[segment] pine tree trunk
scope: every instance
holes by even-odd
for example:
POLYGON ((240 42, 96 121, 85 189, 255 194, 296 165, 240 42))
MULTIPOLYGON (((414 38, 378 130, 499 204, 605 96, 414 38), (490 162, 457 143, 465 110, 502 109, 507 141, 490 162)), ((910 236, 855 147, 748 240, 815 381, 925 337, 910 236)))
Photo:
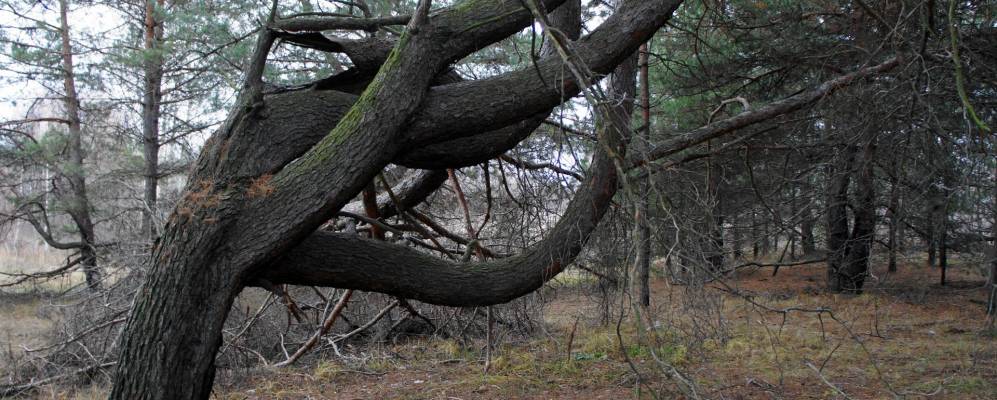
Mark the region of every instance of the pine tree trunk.
POLYGON ((861 293, 865 279, 869 273, 869 258, 874 236, 876 222, 874 182, 874 148, 871 143, 866 145, 858 169, 858 175, 856 181, 856 202, 854 208, 854 221, 851 235, 847 243, 846 258, 845 263, 838 272, 842 291, 854 293, 861 293))
MULTIPOLYGON (((992 218, 991 223, 991 233, 992 239, 990 250, 989 270, 988 286, 989 284, 988 306, 987 311, 989 328, 993 333, 997 334, 997 203, 993 203, 991 213, 992 218)), ((993 171, 993 183, 992 196, 997 200, 997 166, 993 171)))
MULTIPOLYGON (((649 203, 650 189, 652 181, 649 175, 637 183, 638 198, 636 200, 635 220, 636 228, 636 261, 638 280, 640 286, 639 297, 640 304, 645 308, 650 306, 650 270, 652 259, 651 235, 649 217, 649 203)), ((649 65, 649 46, 646 42, 640 49, 638 63, 640 74, 641 113, 643 125, 640 135, 637 139, 636 147, 639 155, 650 149, 650 122, 649 65)))
POLYGON ((801 251, 805 257, 810 256, 816 253, 816 245, 814 233, 815 225, 815 219, 809 206, 808 205, 803 214, 803 218, 800 227, 802 233, 801 242, 801 251))
POLYGON ((707 220, 707 230, 709 237, 708 241, 707 258, 710 267, 715 271, 719 271, 723 269, 724 259, 723 246, 723 217, 722 200, 719 188, 721 179, 721 168, 715 165, 715 161, 709 160, 707 166, 707 200, 710 207, 707 220))
POLYGON ((157 210, 158 184, 159 178, 160 119, 162 95, 163 61, 162 48, 161 44, 163 40, 163 22, 156 18, 157 8, 161 9, 165 5, 165 0, 146 1, 144 25, 144 45, 145 49, 144 72, 144 97, 142 105, 144 172, 144 205, 141 229, 144 236, 151 238, 156 237, 156 224, 155 217, 157 210))
POLYGON ((74 68, 73 48, 71 44, 70 29, 68 22, 68 0, 60 0, 60 18, 61 56, 62 60, 65 110, 69 124, 68 152, 69 158, 67 165, 61 172, 68 182, 69 190, 60 196, 67 203, 67 210, 75 224, 80 236, 81 265, 84 273, 87 286, 92 290, 101 289, 102 280, 96 257, 96 234, 90 211, 90 204, 87 191, 84 165, 83 132, 80 115, 80 102, 77 92, 74 68))
POLYGON ((837 161, 829 170, 828 176, 829 182, 827 189, 828 198, 826 215, 827 265, 827 280, 828 290, 832 292, 841 292, 847 285, 841 280, 841 271, 844 267, 847 254, 849 236, 847 207, 848 203, 848 189, 851 177, 851 171, 857 149, 850 145, 844 148, 837 161))
POLYGON ((887 210, 887 215, 889 223, 888 228, 888 245, 889 249, 888 272, 897 272, 897 256, 899 243, 897 239, 900 222, 900 196, 899 179, 898 175, 900 172, 897 166, 897 162, 895 156, 891 163, 891 171, 892 175, 890 179, 890 198, 887 210))

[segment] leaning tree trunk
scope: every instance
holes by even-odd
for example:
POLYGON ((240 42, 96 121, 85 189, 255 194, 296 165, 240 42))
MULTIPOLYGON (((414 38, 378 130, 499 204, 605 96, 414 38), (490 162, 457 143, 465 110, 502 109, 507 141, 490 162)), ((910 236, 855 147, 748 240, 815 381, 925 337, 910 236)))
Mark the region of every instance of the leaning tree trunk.
MULTIPOLYGON (((429 163, 435 150, 469 163, 497 156, 527 135, 520 126, 508 126, 539 117, 578 91, 581 83, 560 77, 560 60, 544 59, 531 69, 474 82, 427 89, 433 80, 448 64, 531 24, 532 16, 518 0, 471 0, 430 14, 417 13, 374 78, 359 97, 323 88, 336 85, 335 79, 315 88, 263 96, 261 78, 266 56, 277 35, 291 41, 292 29, 263 30, 237 110, 206 145, 187 189, 155 247, 148 277, 138 294, 124 332, 111 398, 208 398, 213 380, 215 352, 221 341, 221 328, 235 295, 261 277, 273 283, 328 283, 325 269, 347 267, 333 274, 333 286, 379 291, 435 303, 468 306, 501 303, 529 293, 564 269, 575 257, 609 205, 617 187, 615 164, 607 154, 597 156, 589 179, 565 212, 564 223, 557 225, 543 242, 519 256, 497 261, 439 268, 434 259, 388 243, 355 242, 315 231, 343 207, 390 162, 429 163), (357 258, 357 262, 328 264, 336 258, 322 256, 322 252, 357 258), (378 270, 376 263, 390 260, 392 270, 378 270), (392 278, 398 272, 413 273, 406 281, 392 278), (430 269, 399 268, 401 261, 430 269), (365 246, 388 246, 380 252, 365 246)), ((681 0, 638 1, 614 14, 590 35, 574 44, 582 61, 596 74, 605 74, 633 52, 669 19, 681 0)), ((620 132, 609 132, 599 149, 610 148, 617 157, 625 154, 620 132)), ((419 9, 428 11, 428 1, 421 1, 419 9)), ((548 0, 546 6, 556 6, 562 1, 548 0)), ((355 48, 339 47, 349 54, 355 48)))
MULTIPOLYGON (((356 42, 306 34, 341 27, 342 18, 269 21, 280 29, 263 29, 237 108, 205 146, 186 191, 155 246, 147 279, 137 294, 123 334, 111 399, 192 399, 209 397, 214 373, 214 355, 221 341, 221 328, 233 299, 246 286, 264 284, 306 284, 379 292, 441 305, 484 306, 506 302, 536 290, 572 263, 611 204, 619 184, 616 170, 625 162, 628 132, 626 120, 602 125, 592 165, 561 219, 542 240, 518 255, 494 261, 451 263, 399 245, 316 230, 365 188, 389 162, 416 168, 441 169, 471 165, 499 156, 527 136, 551 110, 590 83, 563 76, 563 60, 547 57, 526 69, 476 81, 429 86, 448 64, 531 25, 533 17, 520 0, 471 0, 427 14, 429 1, 424 1, 390 54, 379 39, 356 42), (325 79, 307 88, 263 96, 261 77, 267 54, 277 36, 288 42, 347 55, 359 69, 382 67, 368 84, 356 70, 325 79)), ((608 74, 669 20, 681 0, 629 1, 589 35, 573 43, 574 59, 598 76, 608 74)), ((658 149, 660 154, 673 154, 701 142, 703 137, 721 134, 799 109, 864 76, 890 68, 893 61, 830 80, 813 90, 719 122, 658 149)), ((442 183, 438 172, 426 172, 411 185, 413 202, 442 183)), ((546 0, 549 9, 564 1, 546 0)))
MULTIPOLYGON (((374 80, 333 130, 297 161, 274 173, 239 181, 227 169, 238 166, 226 161, 226 148, 216 158, 202 157, 186 195, 167 223, 163 235, 155 246, 149 278, 138 295, 124 334, 111 399, 156 398, 206 399, 210 396, 214 374, 214 358, 221 341, 221 329, 234 298, 261 265, 296 244, 367 185, 398 150, 398 133, 423 99, 430 81, 448 60, 440 58, 440 34, 420 18, 414 18, 374 80)), ((211 146, 228 147, 269 112, 260 92, 260 76, 250 72, 241 109, 231 118, 211 146)), ((270 31, 263 32, 253 70, 260 71, 274 39, 270 31)))

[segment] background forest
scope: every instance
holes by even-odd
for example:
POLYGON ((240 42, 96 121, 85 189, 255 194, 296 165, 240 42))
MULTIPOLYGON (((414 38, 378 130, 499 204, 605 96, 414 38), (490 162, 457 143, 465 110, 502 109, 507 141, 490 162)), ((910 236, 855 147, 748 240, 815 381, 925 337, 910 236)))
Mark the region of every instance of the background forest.
MULTIPOLYGON (((382 240, 445 261, 485 264, 533 251, 533 245, 560 232, 558 221, 574 216, 570 200, 585 189, 601 153, 613 151, 612 127, 632 133, 627 155, 612 164, 620 182, 605 215, 568 267, 537 290, 496 305, 449 307, 392 292, 255 279, 234 300, 224 322, 212 394, 216 398, 890 398, 997 399, 997 3, 987 0, 700 0, 683 2, 668 21, 611 75, 534 120, 508 151, 451 169, 450 148, 390 164, 332 219, 323 220, 319 231, 382 240), (409 193, 427 180, 436 185, 416 203, 408 204, 409 193)), ((395 44, 422 2, 411 0, 184 1, 180 0, 0 0, 0 397, 98 398, 110 393, 127 320, 169 223, 201 212, 190 205, 216 202, 211 182, 190 180, 215 143, 208 138, 246 116, 272 117, 252 102, 313 89, 360 94, 385 60, 358 56, 373 47, 395 44), (258 56, 266 37, 274 44, 258 56)), ((434 78, 434 85, 459 85, 532 69, 543 82, 540 60, 560 56, 562 76, 608 75, 586 70, 567 44, 593 32, 628 0, 568 0, 526 29, 462 58, 434 78)), ((247 199, 264 198, 275 192, 268 174, 245 182, 247 199)), ((495 105, 520 101, 497 92, 478 101, 495 105)), ((286 146, 278 129, 260 155, 286 146)), ((434 12, 462 2, 431 1, 434 12)), ((245 165, 268 162, 247 157, 245 165)))

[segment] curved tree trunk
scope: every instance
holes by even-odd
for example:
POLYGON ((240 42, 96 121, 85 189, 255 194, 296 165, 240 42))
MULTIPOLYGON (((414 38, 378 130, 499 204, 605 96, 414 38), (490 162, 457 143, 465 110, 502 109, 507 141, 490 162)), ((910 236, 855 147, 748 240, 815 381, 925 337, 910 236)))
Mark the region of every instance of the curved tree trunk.
MULTIPOLYGON (((430 81, 446 60, 439 59, 439 33, 415 18, 378 74, 336 128, 297 161, 275 174, 240 182, 231 180, 232 174, 218 173, 200 179, 177 207, 153 253, 153 263, 149 278, 137 299, 124 335, 111 399, 154 398, 208 398, 213 384, 215 354, 221 342, 221 329, 234 298, 258 267, 308 234, 370 182, 398 149, 394 138, 422 100, 430 81)), ((244 125, 253 124, 264 106, 247 101, 247 107, 230 120, 229 132, 213 137, 225 141, 238 139, 244 125)), ((215 168, 225 171, 227 154, 222 151, 215 168)), ((264 34, 262 57, 269 53, 268 32, 264 34)), ((213 166, 201 164, 202 171, 213 166)))
MULTIPOLYGON (((153 252, 147 280, 139 291, 125 329, 111 399, 207 399, 213 382, 215 352, 221 341, 221 328, 234 297, 246 286, 257 284, 260 278, 275 284, 296 283, 375 291, 437 304, 460 306, 490 305, 509 301, 535 290, 565 268, 576 256, 608 208, 617 189, 617 169, 626 150, 626 134, 609 128, 625 126, 626 121, 606 125, 592 167, 559 223, 542 240, 518 256, 478 263, 451 263, 391 243, 316 231, 361 192, 388 163, 409 162, 436 169, 497 156, 527 135, 530 122, 579 91, 583 83, 561 74, 561 60, 549 56, 527 69, 477 81, 432 85, 452 62, 531 25, 533 18, 520 0, 470 0, 414 19, 388 56, 380 42, 321 39, 296 32, 264 30, 237 109, 205 147, 183 198, 169 219, 153 252), (339 75, 305 89, 263 96, 260 78, 269 48, 277 35, 313 40, 321 46, 339 46, 361 70, 339 75), (384 63, 372 79, 361 69, 384 63), (432 155, 449 151, 447 163, 433 162, 432 155)), ((681 0, 628 1, 596 30, 573 44, 577 59, 598 75, 610 72, 669 19, 681 0)), ((729 118, 697 134, 718 135, 797 108, 858 77, 822 84, 818 97, 792 97, 754 115, 729 118)), ((442 182, 436 171, 413 175, 409 200, 417 203, 442 182)), ((695 136, 659 149, 661 155, 672 154, 700 139, 695 136)), ((550 10, 564 1, 546 0, 543 4, 550 10)))
MULTIPOLYGON (((541 113, 560 102, 563 93, 578 89, 574 81, 556 78, 551 62, 546 70, 558 88, 538 91, 513 103, 487 104, 473 90, 501 83, 504 91, 527 89, 537 78, 533 68, 528 74, 509 74, 519 81, 495 80, 471 83, 449 96, 427 90, 434 77, 450 63, 529 24, 532 19, 519 1, 471 0, 413 21, 373 80, 359 98, 340 92, 304 91, 262 97, 258 75, 273 39, 272 32, 264 31, 239 107, 222 129, 207 144, 182 201, 168 221, 153 253, 151 269, 126 325, 111 398, 206 398, 210 392, 214 371, 214 355, 221 341, 221 328, 234 297, 259 276, 286 269, 278 259, 300 243, 299 248, 329 237, 314 230, 341 209, 387 164, 408 150, 471 135, 541 113), (458 132, 445 129, 457 110, 481 107, 502 118, 468 124, 458 132), (459 106, 432 105, 433 98, 457 102, 459 106), (436 109, 445 111, 445 118, 426 113, 436 109), (321 126, 336 126, 327 134, 321 133, 321 126), (317 119, 301 118, 313 112, 317 119)), ((563 269, 580 250, 587 232, 595 227, 616 190, 615 168, 595 176, 573 201, 575 211, 534 250, 504 262, 519 260, 518 267, 501 268, 511 285, 503 286, 496 279, 484 288, 462 287, 472 293, 458 305, 510 300, 534 289, 563 269), (473 299, 491 293, 491 299, 473 299)), ((595 71, 613 67, 665 22, 681 1, 642 2, 616 14, 579 45, 595 71)), ((383 284, 391 276, 362 276, 366 286, 383 284)), ((341 251, 351 248, 343 242, 320 250, 341 251)), ((488 263, 468 266, 470 273, 479 273, 488 263)), ((354 256, 371 257, 361 249, 354 256)), ((439 287, 448 280, 438 280, 431 285, 439 287)), ((449 277, 459 276, 459 271, 447 271, 449 277)), ((555 6, 561 1, 549 0, 546 6, 555 6)))

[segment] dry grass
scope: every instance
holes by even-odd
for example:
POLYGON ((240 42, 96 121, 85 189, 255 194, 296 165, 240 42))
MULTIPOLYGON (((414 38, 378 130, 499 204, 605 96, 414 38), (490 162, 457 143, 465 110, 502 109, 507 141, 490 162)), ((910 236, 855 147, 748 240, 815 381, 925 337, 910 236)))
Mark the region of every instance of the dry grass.
POLYGON ((785 270, 773 279, 767 271, 742 274, 736 282, 770 307, 780 309, 799 306, 830 308, 834 314, 825 314, 819 319, 812 313, 790 313, 784 322, 781 314, 768 313, 742 299, 732 300, 725 312, 732 324, 733 338, 715 351, 707 353, 706 365, 713 367, 712 380, 719 385, 746 385, 726 390, 731 394, 751 392, 761 398, 766 390, 796 397, 824 398, 836 394, 810 366, 816 367, 828 381, 853 398, 889 398, 895 394, 917 397, 932 393, 944 398, 988 399, 997 397, 997 342, 983 334, 982 278, 952 270, 950 285, 943 287, 936 284, 938 270, 906 264, 897 275, 880 274, 881 282, 874 282, 866 293, 858 296, 828 294, 818 290, 824 273, 822 266, 785 270))
POLYGON ((650 398, 649 387, 665 398, 679 395, 651 354, 692 376, 705 397, 738 399, 799 398, 844 398, 839 391, 854 399, 905 398, 997 399, 997 340, 982 335, 982 278, 969 268, 951 270, 948 287, 937 286, 937 269, 904 264, 900 273, 889 275, 879 270, 866 293, 856 296, 823 293, 823 265, 785 268, 773 278, 770 270, 744 271, 729 282, 752 300, 708 288, 713 296, 724 296, 725 334, 688 340, 689 321, 677 312, 685 294, 684 288, 656 281, 652 318, 658 326, 655 345, 632 321, 622 324, 623 347, 619 342, 615 327, 594 325, 592 306, 581 294, 564 293, 553 302, 548 322, 551 337, 503 345, 487 374, 482 371, 482 342, 463 346, 451 340, 428 340, 374 350, 365 362, 326 359, 317 366, 281 371, 261 370, 222 377, 216 390, 222 399, 318 398, 339 399, 370 398, 428 399, 561 398, 637 398, 635 380, 625 356, 631 358, 647 384, 639 397, 650 398), (834 315, 791 311, 783 322, 782 314, 768 311, 752 302, 774 309, 823 307, 832 310, 834 315), (582 317, 569 356, 565 344, 576 315, 582 317))
MULTIPOLYGON (((0 284, 15 281, 16 277, 1 274, 30 274, 53 270, 65 265, 66 259, 72 252, 56 250, 46 247, 20 246, 16 247, 4 245, 0 247, 0 284)), ((85 280, 83 273, 78 270, 70 274, 39 281, 35 280, 11 287, 0 288, 4 293, 24 293, 28 292, 45 293, 60 293, 78 285, 85 280)))
MULTIPOLYGON (((43 305, 44 301, 34 297, 8 295, 1 297, 4 306, 0 308, 0 342, 3 346, 3 353, 26 346, 34 346, 42 344, 44 340, 44 333, 52 329, 53 323, 49 316, 43 314, 40 309, 43 305)), ((0 372, 4 368, 0 366, 0 372)))
MULTIPOLYGON (((484 399, 507 398, 542 399, 597 399, 652 398, 650 389, 663 398, 682 397, 657 359, 674 366, 693 379, 704 398, 755 399, 894 398, 997 399, 997 339, 980 334, 983 324, 983 278, 972 268, 953 268, 948 286, 937 285, 938 270, 918 265, 902 265, 900 274, 887 274, 878 268, 864 295, 832 295, 823 291, 823 265, 785 268, 774 278, 769 270, 743 270, 726 283, 742 294, 736 296, 716 285, 706 288, 703 297, 718 300, 724 323, 715 331, 697 329, 689 310, 690 294, 686 287, 674 286, 659 277, 654 283, 654 302, 647 318, 656 328, 652 335, 630 317, 621 324, 618 337, 616 325, 602 326, 597 323, 598 308, 582 290, 561 290, 547 309, 547 334, 534 339, 504 342, 496 352, 489 372, 483 372, 483 343, 430 338, 376 348, 352 349, 346 359, 329 354, 315 365, 303 364, 289 369, 219 370, 215 399, 484 399), (834 314, 793 311, 785 315, 770 311, 792 308, 828 308, 834 314), (568 338, 576 319, 579 325, 568 350, 568 338), (627 359, 641 372, 640 386, 627 359)), ((52 325, 35 310, 41 303, 36 300, 17 303, 0 311, 0 333, 27 344, 52 325)), ((103 397, 106 387, 49 387, 37 394, 45 398, 83 399, 103 397)), ((589 280, 573 276, 559 283, 568 288, 573 281, 584 287, 589 280)))

